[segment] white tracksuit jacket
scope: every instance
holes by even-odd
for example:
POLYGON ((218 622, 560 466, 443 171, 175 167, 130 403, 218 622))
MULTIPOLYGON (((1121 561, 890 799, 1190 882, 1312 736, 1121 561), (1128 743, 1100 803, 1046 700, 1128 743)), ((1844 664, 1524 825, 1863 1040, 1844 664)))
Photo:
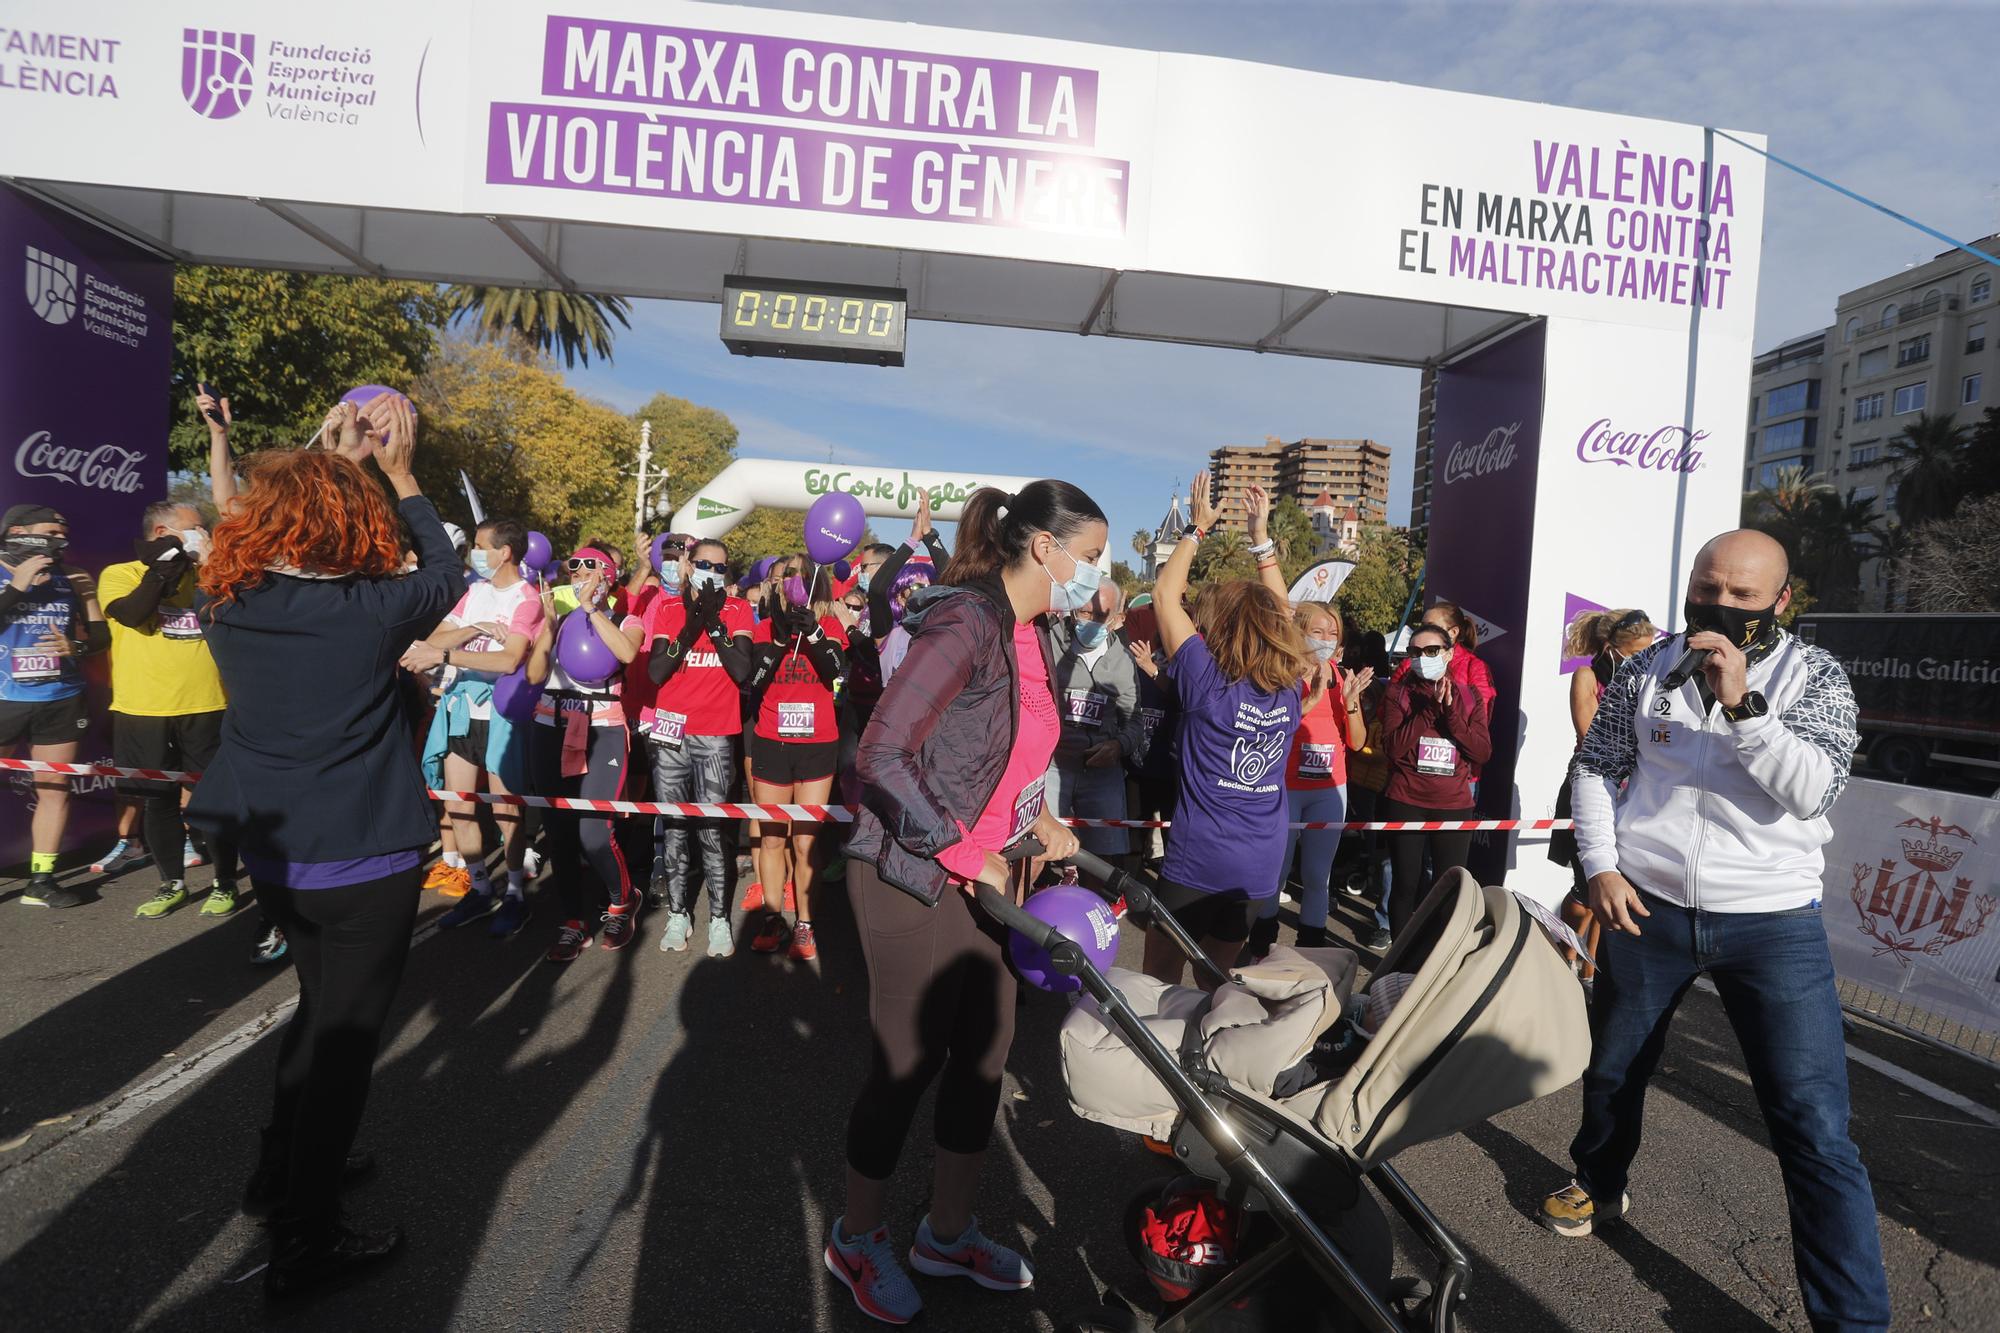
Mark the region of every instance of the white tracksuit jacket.
POLYGON ((1748 670, 1748 687, 1766 695, 1768 714, 1736 724, 1723 719, 1719 703, 1705 717, 1695 679, 1670 692, 1660 682, 1685 651, 1682 634, 1662 640, 1624 664, 1610 683, 1575 761, 1571 786, 1575 829, 1585 876, 1616 870, 1642 892, 1685 907, 1718 912, 1773 912, 1810 906, 1822 898, 1823 848, 1831 833, 1827 815, 1848 780, 1856 740, 1856 705, 1849 682, 1834 656, 1781 631, 1777 646, 1748 670))

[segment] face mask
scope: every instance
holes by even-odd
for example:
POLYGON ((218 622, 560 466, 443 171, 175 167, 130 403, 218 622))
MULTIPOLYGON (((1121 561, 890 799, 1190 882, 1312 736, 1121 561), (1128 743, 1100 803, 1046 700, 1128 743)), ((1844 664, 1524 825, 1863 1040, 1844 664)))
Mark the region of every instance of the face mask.
POLYGON ((482 580, 491 578, 498 564, 495 553, 475 547, 470 553, 471 569, 482 580))
POLYGON ((678 561, 671 561, 664 564, 659 572, 663 589, 668 592, 676 592, 682 587, 682 570, 678 561))
POLYGON ((1059 543, 1057 547, 1072 558, 1076 570, 1068 581, 1058 582, 1045 564, 1044 569, 1051 582, 1051 611, 1059 613, 1069 612, 1088 604, 1095 595, 1101 581, 1102 573, 1096 566, 1082 562, 1059 543))
POLYGON ((1310 650, 1318 661, 1323 663, 1331 660, 1339 652, 1339 644, 1335 641, 1323 640, 1308 638, 1307 642, 1310 650))
POLYGON ((210 549, 210 537, 208 532, 201 528, 183 530, 178 534, 185 550, 198 562, 205 559, 210 549))
POLYGON ((1077 646, 1085 651, 1093 651, 1102 645, 1106 638, 1107 630, 1105 623, 1097 621, 1075 621, 1074 626, 1074 635, 1077 646))
POLYGON ((1445 676, 1447 668, 1446 659, 1441 655, 1436 656, 1419 656, 1414 659, 1414 668, 1418 676, 1427 681, 1437 681, 1445 676))
POLYGON ((1690 631, 1708 631, 1721 634, 1740 649, 1747 649, 1773 639, 1777 628, 1775 601, 1769 608, 1749 609, 1713 603, 1699 603, 1690 599, 1683 604, 1684 619, 1690 631))
POLYGON ((784 582, 783 589, 785 600, 791 605, 797 607, 806 606, 808 599, 808 591, 802 576, 790 576, 784 582))
POLYGON ((859 589, 865 592, 869 589, 873 571, 867 568, 859 570, 857 585, 859 589))
POLYGON ((724 587, 725 577, 721 571, 693 570, 690 575, 689 582, 696 590, 708 590, 724 587))

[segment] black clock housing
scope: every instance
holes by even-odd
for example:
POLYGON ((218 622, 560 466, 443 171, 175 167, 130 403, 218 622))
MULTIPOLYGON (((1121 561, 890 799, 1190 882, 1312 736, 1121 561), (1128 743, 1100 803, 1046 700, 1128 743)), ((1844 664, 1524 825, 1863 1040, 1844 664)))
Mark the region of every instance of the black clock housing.
POLYGON ((729 276, 724 279, 720 336, 732 354, 898 366, 904 365, 907 300, 906 289, 729 276))

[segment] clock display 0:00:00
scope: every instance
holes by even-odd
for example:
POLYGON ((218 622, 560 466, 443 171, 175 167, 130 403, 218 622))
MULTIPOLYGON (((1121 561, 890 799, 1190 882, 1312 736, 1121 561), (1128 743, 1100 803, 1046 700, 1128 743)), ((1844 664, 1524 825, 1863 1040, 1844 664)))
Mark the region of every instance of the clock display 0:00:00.
POLYGON ((851 297, 839 299, 836 311, 834 298, 785 292, 771 293, 746 288, 737 290, 731 325, 746 328, 763 327, 773 331, 826 332, 828 319, 832 319, 839 335, 889 338, 894 327, 895 303, 887 300, 869 300, 851 297), (764 309, 767 295, 770 299, 768 312, 764 309))

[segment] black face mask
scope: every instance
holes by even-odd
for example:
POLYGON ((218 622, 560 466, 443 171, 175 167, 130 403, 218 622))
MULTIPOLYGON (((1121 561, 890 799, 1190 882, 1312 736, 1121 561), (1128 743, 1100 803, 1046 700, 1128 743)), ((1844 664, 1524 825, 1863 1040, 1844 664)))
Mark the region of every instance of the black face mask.
POLYGON ((28 558, 36 556, 46 556, 52 559, 58 558, 67 549, 68 541, 65 536, 36 533, 13 533, 0 540, 0 557, 4 557, 7 564, 16 565, 28 558))
POLYGON ((1764 609, 1748 609, 1715 603, 1703 603, 1689 599, 1683 604, 1684 619, 1689 631, 1707 631, 1721 634, 1743 651, 1774 642, 1778 627, 1776 602, 1764 609))

